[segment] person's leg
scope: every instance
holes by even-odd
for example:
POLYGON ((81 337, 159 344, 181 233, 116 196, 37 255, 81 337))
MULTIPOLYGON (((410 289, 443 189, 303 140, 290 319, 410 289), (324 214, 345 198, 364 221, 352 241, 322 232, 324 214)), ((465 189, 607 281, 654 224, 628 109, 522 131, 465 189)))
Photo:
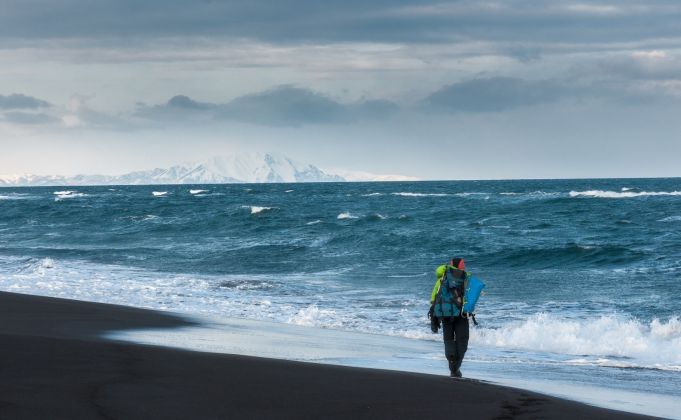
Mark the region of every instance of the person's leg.
POLYGON ((446 359, 448 360, 450 372, 453 375, 456 370, 456 338, 454 326, 454 321, 450 319, 443 319, 442 323, 443 337, 445 352, 446 359))
MULTIPOLYGON (((454 370, 458 372, 461 365, 468 347, 469 335, 469 322, 467 318, 458 317, 453 320, 452 327, 454 331, 455 341, 454 343, 455 347, 455 363, 454 370)), ((460 375, 460 371, 457 375, 460 375)))

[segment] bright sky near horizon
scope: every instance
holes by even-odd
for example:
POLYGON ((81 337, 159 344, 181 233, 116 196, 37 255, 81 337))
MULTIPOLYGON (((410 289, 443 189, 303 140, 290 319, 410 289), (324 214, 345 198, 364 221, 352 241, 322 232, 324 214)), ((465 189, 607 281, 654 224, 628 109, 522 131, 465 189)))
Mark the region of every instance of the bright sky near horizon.
POLYGON ((100 173, 115 174, 243 151, 276 151, 323 168, 398 174, 426 179, 471 179, 681 176, 681 3, 676 0, 606 0, 602 1, 536 0, 479 1, 331 0, 222 0, 0 0, 0 174, 19 173, 53 174, 100 173))

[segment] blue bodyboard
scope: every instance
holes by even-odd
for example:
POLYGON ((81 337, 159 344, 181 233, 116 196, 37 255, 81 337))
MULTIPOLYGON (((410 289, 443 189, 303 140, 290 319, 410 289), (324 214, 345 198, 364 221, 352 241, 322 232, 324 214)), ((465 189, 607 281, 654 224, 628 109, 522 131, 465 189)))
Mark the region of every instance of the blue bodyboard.
POLYGON ((465 289, 464 294, 463 313, 473 313, 477 302, 485 285, 481 280, 476 277, 472 276, 468 280, 466 289, 465 289))

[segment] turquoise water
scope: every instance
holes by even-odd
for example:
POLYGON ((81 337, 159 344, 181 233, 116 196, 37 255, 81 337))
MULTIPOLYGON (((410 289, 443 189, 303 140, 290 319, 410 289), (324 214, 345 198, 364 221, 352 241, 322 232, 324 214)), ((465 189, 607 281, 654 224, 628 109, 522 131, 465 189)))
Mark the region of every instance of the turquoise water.
POLYGON ((578 383, 590 376, 597 386, 681 397, 681 200, 681 179, 630 179, 618 180, 471 181, 452 182, 291 184, 0 188, 0 290, 127 304, 208 316, 240 318, 385 335, 430 342, 439 339, 429 332, 426 314, 436 266, 455 256, 465 256, 468 268, 488 284, 477 309, 480 326, 472 330, 470 362, 493 364, 498 371, 524 369, 536 376, 578 383))

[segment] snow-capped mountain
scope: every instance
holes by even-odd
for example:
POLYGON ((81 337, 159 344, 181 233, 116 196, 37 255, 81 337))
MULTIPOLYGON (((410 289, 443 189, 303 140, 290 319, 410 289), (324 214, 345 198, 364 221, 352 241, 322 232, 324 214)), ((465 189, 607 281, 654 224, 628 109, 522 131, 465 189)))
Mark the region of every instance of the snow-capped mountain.
POLYGON ((159 168, 146 171, 138 171, 117 176, 95 175, 80 175, 69 177, 54 175, 45 176, 31 175, 0 176, 0 186, 45 186, 74 185, 132 185, 177 184, 245 183, 296 182, 341 182, 346 180, 341 176, 327 173, 313 165, 300 163, 280 154, 268 153, 239 153, 230 156, 213 158, 207 161, 173 166, 165 169, 159 168))

